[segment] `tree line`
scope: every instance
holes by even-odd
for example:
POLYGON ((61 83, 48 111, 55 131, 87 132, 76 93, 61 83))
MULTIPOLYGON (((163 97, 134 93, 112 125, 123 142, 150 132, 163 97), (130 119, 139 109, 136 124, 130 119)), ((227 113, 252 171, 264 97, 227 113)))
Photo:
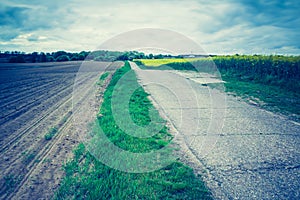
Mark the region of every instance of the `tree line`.
POLYGON ((142 52, 132 51, 123 52, 115 51, 98 50, 93 52, 87 51, 82 51, 78 53, 74 53, 63 51, 59 51, 50 53, 38 52, 27 53, 18 51, 11 51, 0 52, 0 62, 19 63, 25 63, 48 62, 55 62, 76 61, 88 60, 101 61, 111 61, 122 60, 145 59, 156 59, 168 57, 173 57, 170 55, 164 55, 160 54, 156 55, 151 54, 151 53, 147 55, 142 52))
POLYGON ((15 51, 8 52, 10 51, 6 51, 4 52, 0 52, 0 62, 21 63, 26 63, 47 62, 56 62, 69 61, 84 60, 90 52, 84 51, 79 52, 81 53, 72 53, 63 51, 59 51, 50 53, 38 52, 27 53, 23 52, 15 51))

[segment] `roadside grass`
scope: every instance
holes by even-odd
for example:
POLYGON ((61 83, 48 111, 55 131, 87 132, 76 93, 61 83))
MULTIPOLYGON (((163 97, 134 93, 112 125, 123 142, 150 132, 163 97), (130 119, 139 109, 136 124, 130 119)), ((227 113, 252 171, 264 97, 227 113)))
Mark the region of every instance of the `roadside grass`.
MULTIPOLYGON (((195 176, 192 169, 177 161, 162 169, 153 172, 145 173, 127 173, 108 167, 93 157, 87 150, 84 144, 79 144, 75 150, 73 159, 67 162, 64 167, 66 175, 53 199, 148 199, 212 199, 211 194, 206 188, 200 177, 195 176)), ((126 61, 125 66, 116 71, 104 93, 102 105, 97 120, 107 137, 117 146, 125 150, 133 152, 146 152, 160 148, 166 145, 172 139, 172 135, 168 133, 168 129, 165 127, 157 134, 147 139, 133 137, 122 131, 116 124, 112 114, 111 101, 112 93, 116 84, 123 75, 130 70, 130 65, 126 61)), ((149 111, 153 106, 148 98, 148 94, 140 87, 131 95, 129 106, 129 111, 133 121, 141 127, 150 123, 149 111)), ((138 84, 136 78, 133 84, 138 84)), ((157 118, 159 116, 157 111, 157 118)))
POLYGON ((262 108, 273 112, 280 113, 287 116, 291 119, 300 122, 300 93, 289 91, 285 89, 275 86, 264 84, 258 83, 253 81, 245 80, 237 77, 231 76, 227 73, 222 73, 222 78, 225 82, 224 84, 227 92, 233 95, 238 96, 245 100, 245 101, 249 103, 254 104, 262 108))
MULTIPOLYGON (((289 67, 292 66, 296 69, 290 68, 291 72, 294 71, 293 77, 299 75, 297 69, 299 57, 290 57, 276 56, 272 57, 264 56, 217 56, 212 58, 211 61, 214 61, 218 68, 223 80, 225 81, 224 85, 228 93, 232 95, 241 97, 245 101, 251 104, 254 104, 264 109, 274 112, 283 114, 293 120, 300 122, 300 94, 298 89, 299 81, 284 80, 288 78, 278 78, 283 76, 287 73, 283 63, 286 63, 289 67), (254 65, 257 70, 257 74, 251 71, 254 65), (259 67, 260 62, 265 65, 260 68, 259 67), (294 86, 289 86, 293 83, 294 82, 294 86), (242 63, 234 63, 239 61, 242 63), (277 66, 277 62, 281 64, 277 66), (267 74, 268 69, 270 74, 267 74), (277 71, 273 72, 275 68, 277 71)), ((163 69, 163 65, 167 65, 176 70, 194 70, 193 65, 197 66, 197 62, 202 62, 208 59, 206 58, 199 58, 197 59, 138 59, 134 61, 143 69, 163 69)), ((209 86, 213 88, 214 84, 207 84, 209 86)))

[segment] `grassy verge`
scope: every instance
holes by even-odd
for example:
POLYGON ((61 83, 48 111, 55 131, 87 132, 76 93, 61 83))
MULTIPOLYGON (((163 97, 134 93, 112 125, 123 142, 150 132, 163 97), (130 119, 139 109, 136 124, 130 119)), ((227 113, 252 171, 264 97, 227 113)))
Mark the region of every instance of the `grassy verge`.
MULTIPOLYGON (((55 199, 211 199, 210 193, 205 187, 200 178, 195 176, 192 169, 176 161, 170 165, 162 169, 153 172, 145 173, 127 173, 113 169, 103 164, 97 160, 88 152, 83 144, 80 144, 74 152, 74 158, 65 164, 65 168, 66 176, 62 182, 60 187, 56 194, 55 199)), ((113 90, 118 81, 124 74, 130 70, 130 66, 127 62, 125 66, 116 71, 111 80, 104 94, 103 101, 98 119, 99 124, 109 139, 116 145, 123 149, 134 152, 146 152, 160 148, 166 145, 172 138, 165 126, 158 134, 146 139, 143 139, 130 136, 119 129, 114 120, 112 115, 111 100, 113 90)), ((150 123, 149 110, 153 107, 147 97, 148 95, 140 86, 133 94, 130 99, 129 107, 129 111, 133 121, 137 124, 142 126, 150 123)), ((137 84, 136 78, 134 83, 137 84)))
POLYGON ((194 66, 202 66, 198 69, 203 69, 214 62, 218 68, 225 83, 226 91, 233 95, 241 97, 247 102, 261 107, 267 110, 283 114, 296 121, 300 122, 300 102, 299 83, 298 78, 300 73, 299 70, 300 57, 268 56, 217 56, 210 59, 206 58, 202 59, 156 59, 148 60, 142 59, 134 61, 143 67, 141 68, 160 69, 164 69, 163 65, 167 65, 171 68, 178 70, 195 70, 194 66))
POLYGON ((274 86, 255 82, 256 81, 244 80, 239 78, 231 75, 227 73, 222 73, 222 79, 226 82, 225 85, 226 91, 236 96, 240 97, 249 103, 253 103, 258 106, 262 107, 262 108, 270 111, 279 113, 283 114, 287 116, 291 119, 300 122, 300 94, 296 92, 286 90, 278 86, 274 86))

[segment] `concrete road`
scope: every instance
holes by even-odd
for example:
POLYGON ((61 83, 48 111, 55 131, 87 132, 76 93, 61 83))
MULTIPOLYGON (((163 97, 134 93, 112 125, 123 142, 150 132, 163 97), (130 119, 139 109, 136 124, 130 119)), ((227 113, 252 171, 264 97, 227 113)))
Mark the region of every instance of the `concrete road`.
POLYGON ((151 94, 151 98, 158 109, 177 130, 177 140, 182 140, 188 148, 187 156, 190 152, 200 163, 204 181, 211 190, 215 199, 300 199, 300 125, 281 116, 263 110, 253 105, 249 105, 221 91, 223 85, 221 80, 201 73, 201 80, 193 78, 187 73, 171 71, 151 70, 141 70, 132 62, 131 67, 134 69, 141 84, 147 92, 151 94), (217 89, 207 88, 206 82, 214 82, 217 89))

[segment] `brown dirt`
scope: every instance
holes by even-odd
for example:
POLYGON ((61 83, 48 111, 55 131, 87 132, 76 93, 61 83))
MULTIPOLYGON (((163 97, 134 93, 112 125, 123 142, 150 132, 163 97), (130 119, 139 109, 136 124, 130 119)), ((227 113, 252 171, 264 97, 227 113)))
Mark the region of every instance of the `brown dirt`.
MULTIPOLYGON (((71 158, 73 148, 80 142, 78 137, 73 130, 74 126, 72 113, 73 109, 72 102, 72 96, 73 86, 76 74, 81 64, 80 62, 70 62, 66 63, 26 64, 5 64, 0 66, 1 74, 0 88, 2 92, 0 96, 1 111, 0 126, 1 130, 0 141, 0 150, 1 154, 0 163, 0 169, 1 173, 0 182, 0 199, 50 199, 58 187, 64 175, 63 165, 67 160, 71 158), (44 136, 54 126, 58 128, 58 131, 51 140, 46 140, 44 136)), ((82 98, 79 102, 92 93, 86 86, 92 84, 90 75, 87 72, 81 81, 86 84, 79 84, 78 87, 82 94, 82 98)), ((91 62, 92 64, 104 70, 110 63, 91 62)))

